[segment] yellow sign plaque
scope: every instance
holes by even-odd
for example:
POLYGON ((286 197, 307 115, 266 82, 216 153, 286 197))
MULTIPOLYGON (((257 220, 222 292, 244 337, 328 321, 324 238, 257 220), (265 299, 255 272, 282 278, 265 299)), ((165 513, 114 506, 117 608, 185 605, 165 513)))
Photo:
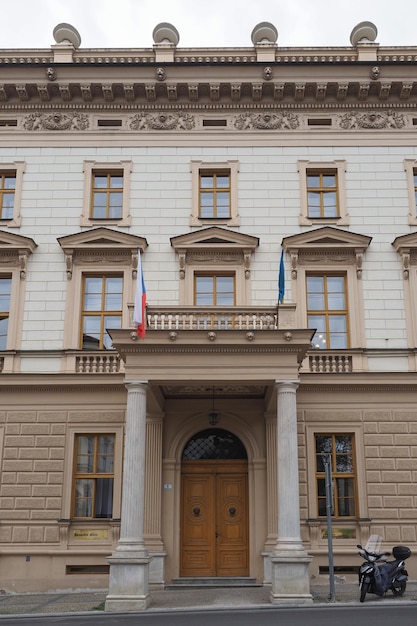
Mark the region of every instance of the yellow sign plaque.
POLYGON ((72 529, 72 536, 73 540, 108 540, 108 529, 72 529))

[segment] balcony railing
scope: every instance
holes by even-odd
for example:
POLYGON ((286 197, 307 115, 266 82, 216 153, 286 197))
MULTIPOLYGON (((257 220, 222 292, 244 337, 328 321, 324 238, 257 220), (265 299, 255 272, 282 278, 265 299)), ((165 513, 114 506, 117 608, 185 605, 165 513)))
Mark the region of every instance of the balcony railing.
MULTIPOLYGON (((189 331, 199 330, 206 331, 235 330, 254 331, 283 329, 294 328, 295 318, 295 305, 289 304, 278 307, 257 307, 253 306, 243 307, 187 307, 177 306, 170 309, 166 307, 147 307, 147 327, 148 331, 159 330, 178 331, 182 330, 189 331)), ((132 320, 133 312, 133 307, 129 307, 132 320)))
POLYGON ((121 364, 122 362, 120 357, 116 351, 108 351, 104 352, 100 351, 92 351, 85 353, 80 353, 75 355, 75 372, 83 374, 117 373, 121 371, 121 364))
POLYGON ((344 373, 353 371, 353 359, 351 354, 333 353, 323 353, 319 352, 309 353, 308 358, 309 369, 311 373, 344 373))

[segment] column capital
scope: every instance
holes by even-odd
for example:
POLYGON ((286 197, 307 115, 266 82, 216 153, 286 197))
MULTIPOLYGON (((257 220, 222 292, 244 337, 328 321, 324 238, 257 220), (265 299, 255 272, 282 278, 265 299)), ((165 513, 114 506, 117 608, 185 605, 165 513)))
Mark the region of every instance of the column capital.
POLYGON ((135 390, 139 391, 146 392, 148 388, 148 382, 147 380, 143 380, 125 379, 124 383, 126 388, 130 391, 134 391, 135 390))
POLYGON ((296 391, 298 387, 300 382, 299 379, 295 379, 297 380, 275 380, 275 387, 278 391, 291 390, 296 391))

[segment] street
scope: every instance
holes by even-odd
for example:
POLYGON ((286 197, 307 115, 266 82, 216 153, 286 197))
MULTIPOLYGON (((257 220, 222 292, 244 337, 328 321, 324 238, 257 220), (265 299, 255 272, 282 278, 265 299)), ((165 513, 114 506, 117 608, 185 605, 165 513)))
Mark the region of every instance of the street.
POLYGON ((62 626, 90 626, 94 625, 113 626, 193 626, 197 623, 201 626, 254 626, 275 626, 279 624, 294 626, 334 626, 335 622, 339 626, 368 626, 373 623, 382 626, 390 626, 394 621, 402 626, 415 626, 417 618, 417 604, 397 604, 349 606, 345 604, 325 606, 293 607, 267 607, 260 609, 239 609, 192 611, 175 611, 132 613, 94 613, 90 615, 76 615, 64 614, 51 616, 33 615, 25 617, 0 616, 0 626, 47 626, 51 625, 62 626))

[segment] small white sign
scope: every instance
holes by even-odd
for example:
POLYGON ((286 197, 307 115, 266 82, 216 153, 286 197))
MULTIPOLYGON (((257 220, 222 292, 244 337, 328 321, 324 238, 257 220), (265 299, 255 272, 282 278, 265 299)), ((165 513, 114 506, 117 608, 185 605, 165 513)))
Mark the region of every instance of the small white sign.
POLYGON ((163 486, 165 490, 171 490, 172 488, 172 484, 168 483, 165 483, 167 484, 163 484, 165 485, 163 486))

